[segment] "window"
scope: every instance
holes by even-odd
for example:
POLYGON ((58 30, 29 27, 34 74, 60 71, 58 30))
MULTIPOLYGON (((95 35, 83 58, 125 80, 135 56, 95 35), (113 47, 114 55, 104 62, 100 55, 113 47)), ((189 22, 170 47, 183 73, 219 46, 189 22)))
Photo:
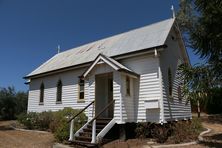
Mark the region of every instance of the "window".
POLYGON ((130 79, 127 75, 126 77, 126 95, 129 96, 130 96, 130 79))
POLYGON ((182 93, 181 95, 182 91, 181 93, 181 87, 179 85, 177 89, 178 93, 178 99, 181 100, 182 100, 182 93))
POLYGON ((39 104, 43 104, 44 100, 44 85, 45 84, 41 83, 40 88, 40 95, 39 104))
POLYGON ((80 78, 79 83, 79 100, 83 100, 84 98, 84 80, 80 78))
POLYGON ((173 86, 172 81, 172 73, 170 68, 168 68, 168 86, 169 96, 172 97, 172 86, 173 88, 172 84, 173 86))
POLYGON ((56 102, 60 103, 61 101, 62 103, 62 82, 60 79, 57 84, 57 93, 56 102))

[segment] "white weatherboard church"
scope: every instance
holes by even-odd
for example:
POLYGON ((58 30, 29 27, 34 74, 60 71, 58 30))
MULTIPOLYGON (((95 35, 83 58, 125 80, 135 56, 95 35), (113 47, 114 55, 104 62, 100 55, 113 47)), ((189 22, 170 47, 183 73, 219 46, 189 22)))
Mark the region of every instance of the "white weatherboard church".
POLYGON ((29 82, 28 112, 56 111, 68 107, 75 109, 83 109, 84 113, 88 116, 88 121, 74 136, 70 135, 71 140, 75 139, 81 141, 81 132, 86 132, 87 125, 93 124, 97 121, 98 117, 94 117, 99 114, 100 118, 110 119, 102 129, 97 131, 96 126, 91 126, 92 137, 87 140, 94 143, 111 129, 114 124, 124 124, 128 122, 148 122, 165 123, 169 121, 173 121, 191 119, 191 106, 181 94, 181 86, 183 81, 181 77, 177 72, 178 66, 183 63, 189 63, 189 59, 179 30, 174 18, 170 18, 153 24, 97 41, 59 53, 54 56, 25 77, 29 82))

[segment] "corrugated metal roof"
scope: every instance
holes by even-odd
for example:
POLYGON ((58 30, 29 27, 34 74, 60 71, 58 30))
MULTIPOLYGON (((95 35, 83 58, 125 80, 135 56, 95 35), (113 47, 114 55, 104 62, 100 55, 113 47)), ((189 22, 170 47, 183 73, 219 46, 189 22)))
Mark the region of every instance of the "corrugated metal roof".
POLYGON ((59 53, 54 56, 29 74, 28 73, 27 77, 51 71, 58 70, 62 68, 73 66, 93 61, 100 53, 104 54, 109 57, 141 50, 158 46, 163 45, 174 22, 174 19, 171 18, 166 20, 133 30, 104 39, 90 43, 59 53))

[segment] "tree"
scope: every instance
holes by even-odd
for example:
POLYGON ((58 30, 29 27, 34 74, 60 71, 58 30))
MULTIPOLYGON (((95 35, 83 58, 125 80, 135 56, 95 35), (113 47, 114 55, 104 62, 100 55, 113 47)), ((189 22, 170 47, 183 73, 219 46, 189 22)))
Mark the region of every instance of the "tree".
POLYGON ((16 96, 16 111, 17 115, 18 113, 22 113, 27 111, 28 96, 27 94, 29 94, 27 92, 19 91, 18 93, 17 91, 15 98, 16 96))
POLYGON ((14 119, 15 117, 16 104, 15 91, 14 87, 10 87, 6 88, 2 88, 0 91, 0 114, 3 119, 14 119))
POLYGON ((177 22, 181 29, 184 38, 185 38, 185 46, 192 48, 196 55, 198 55, 207 62, 201 65, 194 65, 193 67, 186 65, 181 65, 180 68, 184 76, 185 80, 185 88, 184 92, 188 97, 190 99, 196 100, 197 104, 201 100, 208 98, 212 95, 212 91, 216 88, 222 88, 222 26, 221 28, 222 20, 222 0, 214 0, 210 1, 202 0, 180 0, 180 8, 177 14, 177 22))
POLYGON ((195 102, 197 106, 197 109, 198 117, 200 117, 200 102, 204 102, 203 101, 210 96, 210 89, 212 85, 211 82, 211 76, 208 70, 209 69, 204 66, 200 65, 194 66, 196 67, 191 67, 187 64, 181 64, 178 69, 179 69, 180 75, 182 75, 184 79, 184 84, 182 88, 183 92, 183 94, 187 99, 188 101, 195 102))
POLYGON ((220 86, 222 85, 222 26, 221 28, 222 20, 222 0, 213 0, 209 1, 203 0, 180 0, 180 8, 177 14, 177 21, 180 27, 187 46, 192 48, 194 52, 202 58, 206 60, 207 67, 210 68, 211 72, 216 80, 217 80, 215 85, 220 86))
POLYGON ((6 88, 0 88, 0 118, 3 119, 9 120, 11 119, 15 119, 17 115, 23 112, 26 112, 27 104, 28 97, 26 92, 16 92, 14 88, 15 87, 10 87, 6 88))

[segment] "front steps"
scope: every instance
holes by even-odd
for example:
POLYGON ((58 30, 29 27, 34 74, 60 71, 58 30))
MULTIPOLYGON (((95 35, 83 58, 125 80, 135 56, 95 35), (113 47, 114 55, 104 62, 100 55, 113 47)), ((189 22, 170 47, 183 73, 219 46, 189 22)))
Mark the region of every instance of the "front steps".
MULTIPOLYGON (((74 140, 70 142, 76 145, 78 145, 88 147, 95 147, 99 144, 95 143, 91 143, 92 139, 92 124, 93 123, 89 124, 84 128, 83 129, 83 130, 79 132, 78 136, 75 136, 74 140)), ((99 118, 97 119, 96 120, 96 137, 104 128, 112 119, 113 118, 99 118)), ((103 140, 98 143, 102 143, 106 142, 104 143, 111 141, 111 139, 101 139, 103 140)))

